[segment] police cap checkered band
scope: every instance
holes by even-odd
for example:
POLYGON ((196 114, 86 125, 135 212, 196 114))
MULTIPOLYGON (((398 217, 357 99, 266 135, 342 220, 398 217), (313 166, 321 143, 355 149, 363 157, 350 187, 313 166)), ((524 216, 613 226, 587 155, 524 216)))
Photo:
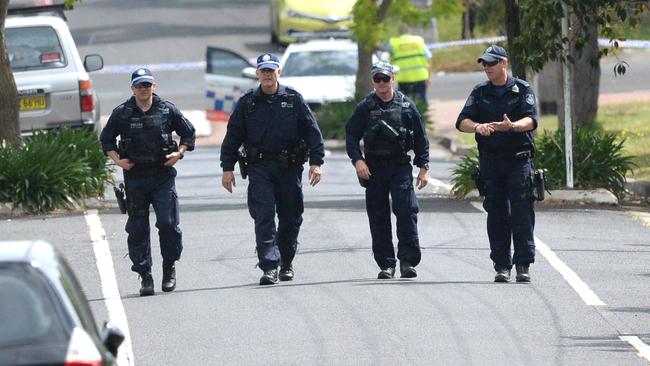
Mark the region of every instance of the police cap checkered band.
POLYGON ((257 59, 257 69, 278 69, 280 66, 279 62, 279 58, 275 55, 268 53, 267 53, 260 55, 257 59))

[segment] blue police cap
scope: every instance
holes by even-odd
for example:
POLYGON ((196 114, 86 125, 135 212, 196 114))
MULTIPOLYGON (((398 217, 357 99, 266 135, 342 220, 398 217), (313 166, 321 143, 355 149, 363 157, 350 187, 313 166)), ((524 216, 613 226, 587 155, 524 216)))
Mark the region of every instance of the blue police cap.
POLYGON ((261 55, 257 58, 257 69, 272 69, 274 70, 280 68, 279 59, 276 55, 268 53, 266 53, 261 55))
POLYGON ((137 85, 143 83, 148 83, 152 84, 156 81, 155 80, 150 70, 146 68, 139 68, 132 73, 131 78, 131 84, 133 85, 137 85))
POLYGON ((485 50, 483 55, 479 59, 478 57, 477 63, 481 63, 482 61, 491 62, 499 60, 507 60, 507 55, 506 51, 503 47, 496 45, 491 45, 485 50))
POLYGON ((379 61, 374 64, 373 65, 371 69, 371 76, 374 76, 376 74, 383 74, 387 76, 391 76, 391 78, 394 74, 394 70, 393 66, 389 63, 385 61, 379 61))

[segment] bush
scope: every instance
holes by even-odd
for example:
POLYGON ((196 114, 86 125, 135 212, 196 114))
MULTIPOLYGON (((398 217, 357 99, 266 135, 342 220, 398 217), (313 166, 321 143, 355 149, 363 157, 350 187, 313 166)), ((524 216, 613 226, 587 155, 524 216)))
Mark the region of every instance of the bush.
POLYGON ((324 139, 336 139, 345 140, 345 125, 352 114, 358 102, 351 101, 346 102, 324 104, 316 113, 316 118, 322 133, 324 139))
POLYGON ((91 131, 76 132, 69 129, 62 129, 56 132, 37 132, 18 147, 12 147, 4 141, 0 147, 0 202, 12 202, 14 207, 19 207, 28 212, 46 212, 58 208, 71 208, 75 203, 79 204, 85 198, 103 196, 105 182, 112 178, 112 169, 106 164, 107 159, 102 152, 97 136, 91 131))
MULTIPOLYGON (((620 200, 625 192, 626 174, 632 171, 635 165, 632 161, 633 157, 623 155, 623 147, 625 139, 618 141, 616 134, 597 131, 590 129, 577 129, 573 148, 574 182, 574 187, 588 189, 605 188, 616 196, 620 200)), ((566 169, 564 151, 564 131, 559 130, 552 133, 544 132, 537 140, 538 155, 536 159, 536 167, 546 169, 549 189, 556 189, 562 187, 566 181, 566 169)))
MULTIPOLYGON (((589 189, 604 188, 613 193, 620 200, 624 193, 627 173, 632 171, 635 165, 632 161, 633 157, 621 154, 625 140, 617 141, 616 135, 612 133, 606 133, 589 129, 577 129, 573 148, 574 174, 574 184, 575 188, 589 189)), ((542 135, 537 137, 536 141, 537 149, 535 161, 535 168, 546 169, 547 189, 557 189, 563 187, 566 181, 566 169, 564 151, 564 131, 549 132, 545 131, 542 135)), ((478 157, 474 151, 462 158, 460 163, 452 171, 452 194, 458 198, 464 198, 475 186, 471 178, 471 168, 478 164, 478 157)))

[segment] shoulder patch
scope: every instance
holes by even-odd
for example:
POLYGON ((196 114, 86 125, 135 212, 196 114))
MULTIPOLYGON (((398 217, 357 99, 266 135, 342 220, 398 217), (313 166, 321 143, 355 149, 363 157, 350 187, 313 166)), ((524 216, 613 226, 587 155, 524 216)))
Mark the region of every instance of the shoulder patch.
POLYGON ((526 103, 530 105, 534 105, 535 103, 535 98, 533 94, 531 93, 530 93, 526 95, 526 103))

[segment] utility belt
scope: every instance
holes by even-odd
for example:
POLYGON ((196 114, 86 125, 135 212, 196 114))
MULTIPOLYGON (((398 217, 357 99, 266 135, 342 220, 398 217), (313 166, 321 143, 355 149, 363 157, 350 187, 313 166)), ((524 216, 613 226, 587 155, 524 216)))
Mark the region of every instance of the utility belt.
POLYGON ((136 165, 133 169, 124 171, 125 176, 132 177, 148 177, 160 174, 170 170, 172 168, 167 166, 149 166, 139 167, 136 165))
POLYGON ((367 155, 365 159, 367 165, 372 166, 388 166, 401 165, 406 163, 410 163, 411 159, 410 156, 406 155, 399 157, 385 157, 379 156, 367 155))
POLYGON ((534 152, 531 150, 524 150, 517 152, 499 152, 483 151, 479 151, 479 157, 481 158, 493 160, 526 160, 534 158, 534 152))
POLYGON ((254 147, 248 147, 245 152, 245 157, 248 163, 252 164, 263 161, 278 161, 284 169, 293 166, 301 166, 308 161, 308 151, 305 143, 302 140, 298 145, 293 148, 283 150, 279 152, 266 152, 254 147))

